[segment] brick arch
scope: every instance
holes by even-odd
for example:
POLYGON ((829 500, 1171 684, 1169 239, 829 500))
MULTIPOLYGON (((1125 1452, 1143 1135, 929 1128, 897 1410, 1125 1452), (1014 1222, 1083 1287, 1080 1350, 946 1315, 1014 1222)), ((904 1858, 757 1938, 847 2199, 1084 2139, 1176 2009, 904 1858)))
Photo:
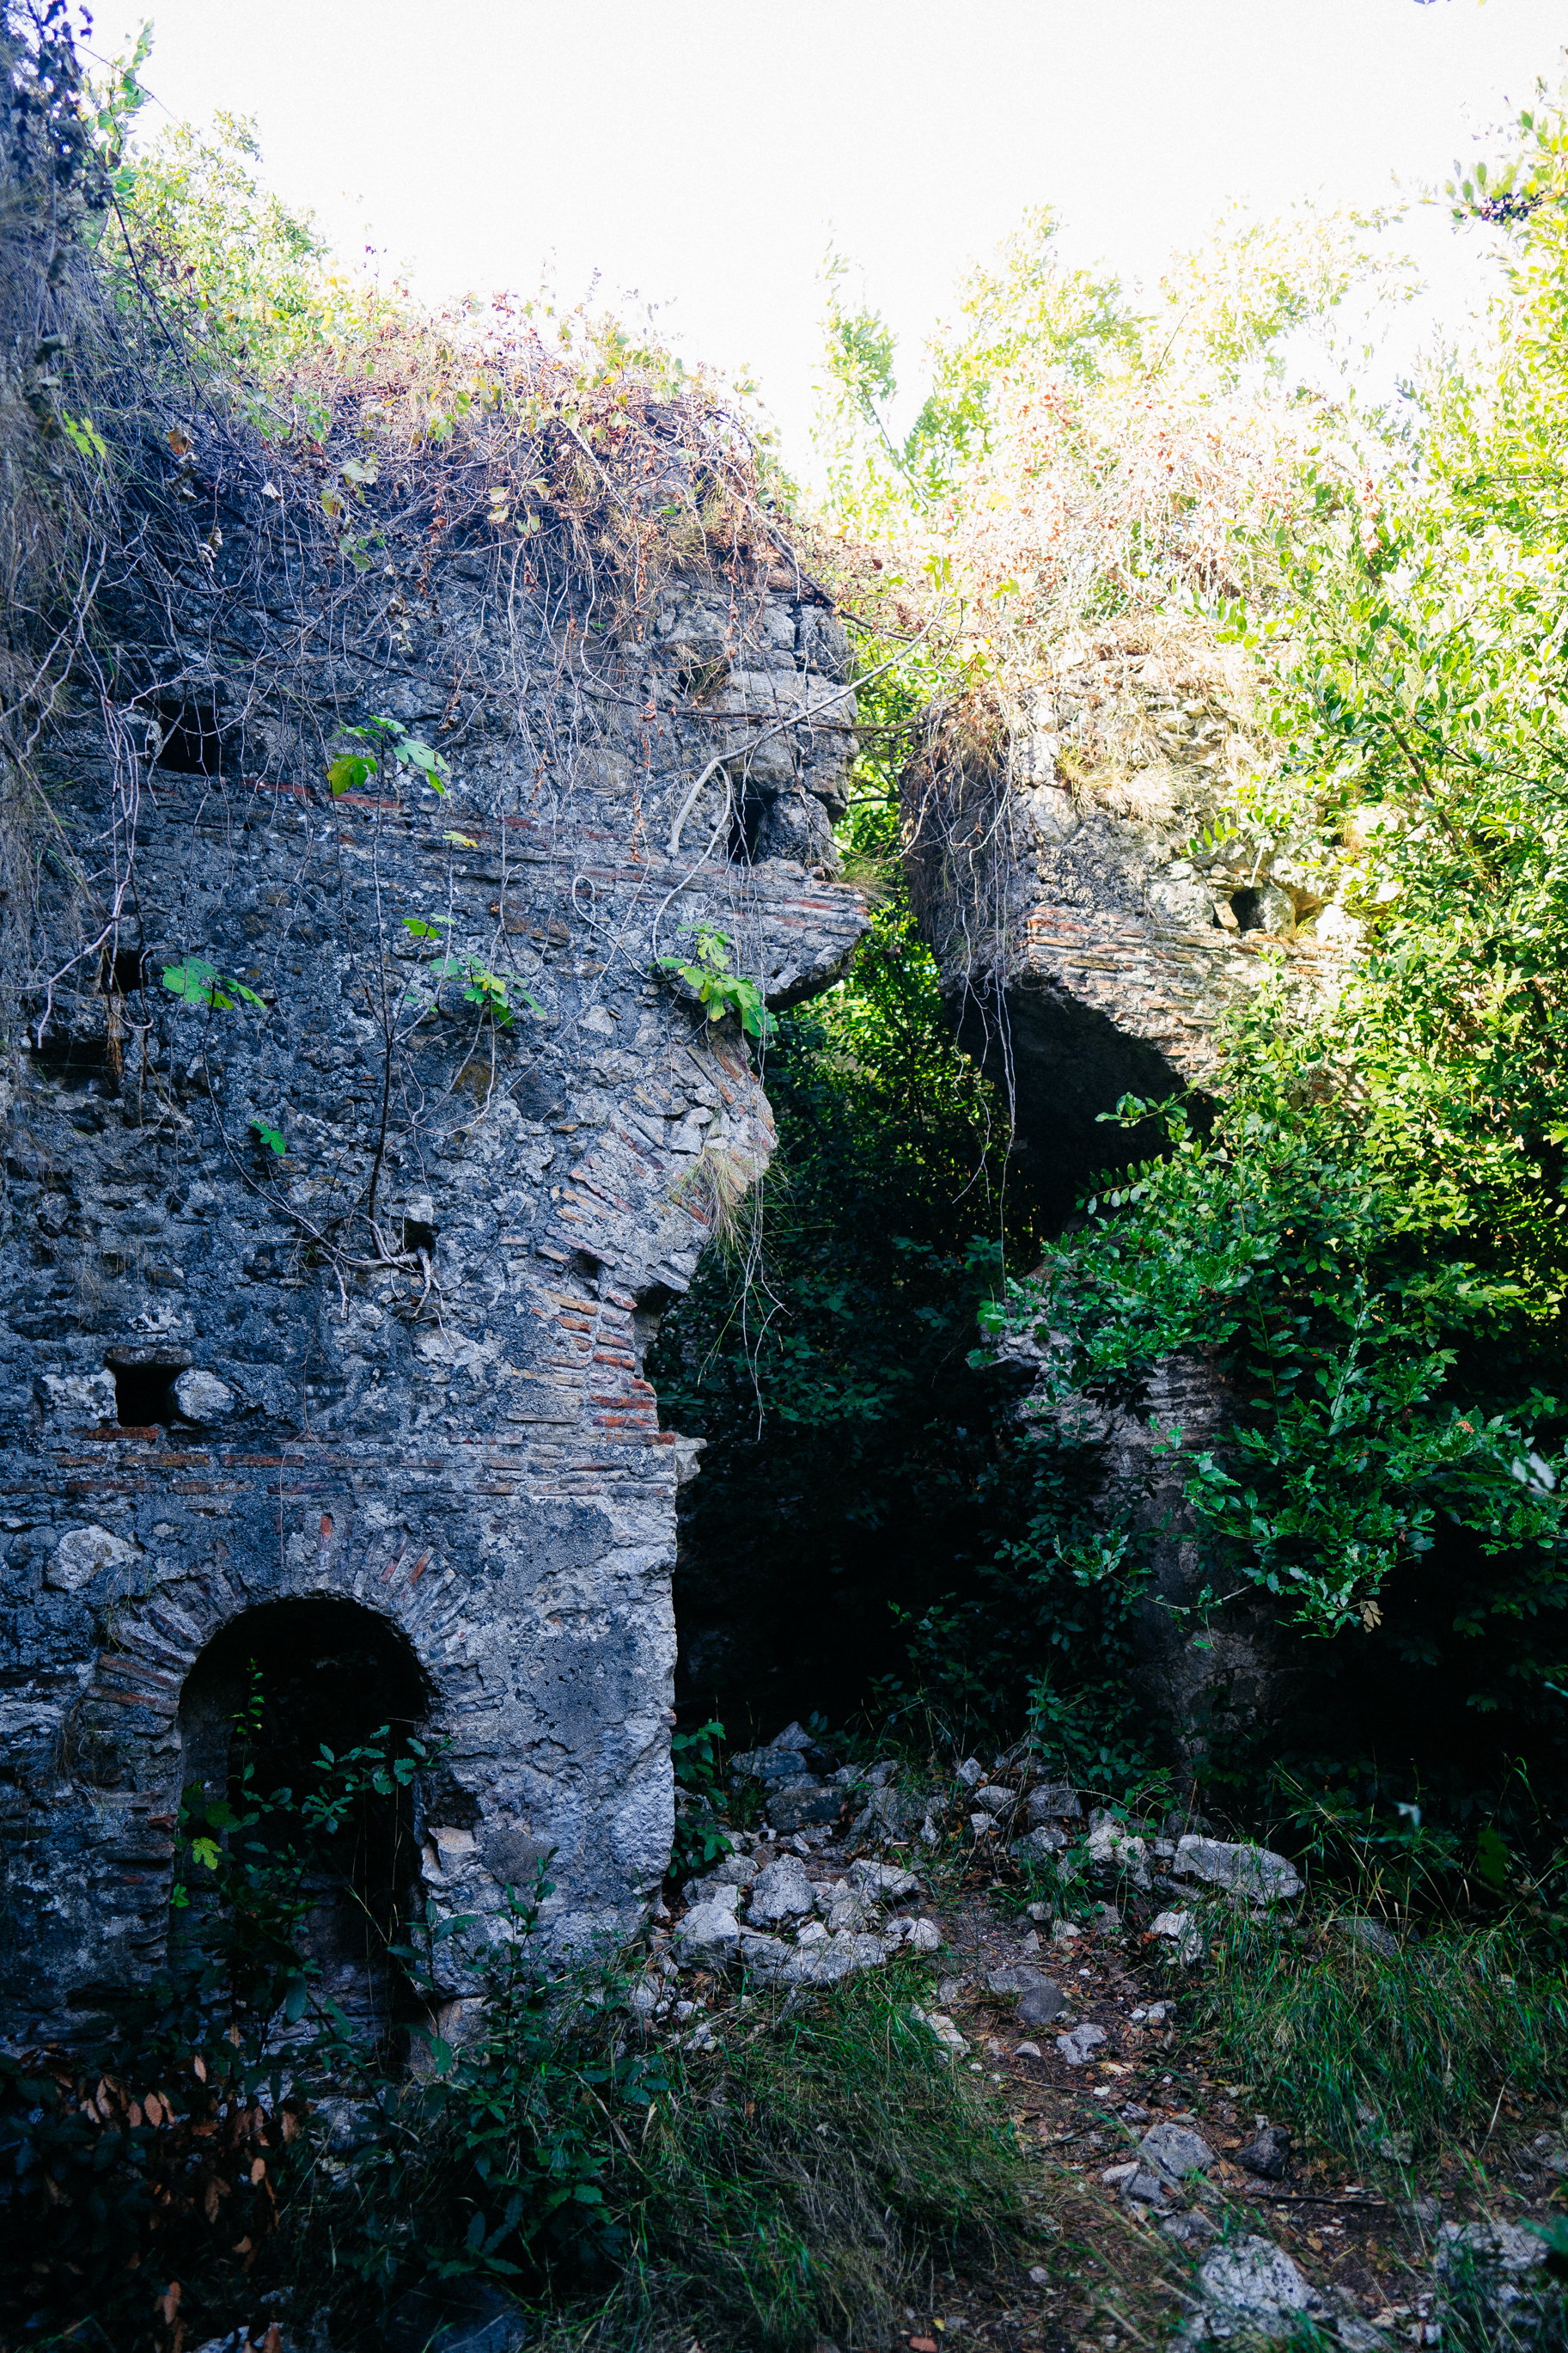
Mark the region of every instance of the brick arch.
MULTIPOLYGON (((265 1599, 232 1617, 203 1649, 184 1680, 176 1723, 182 1783, 203 1788, 209 1798, 235 1798, 237 1767, 245 1760, 255 1775, 250 1792, 262 1799, 281 1787, 299 1794, 318 1784, 314 1763, 323 1746, 340 1759, 388 1726, 394 1746, 427 1728, 437 1700, 434 1683, 393 1616, 338 1592, 313 1590, 265 1599)), ((360 1798, 331 1845, 331 1868, 316 1891, 305 1929, 305 1947, 320 1971, 320 1988, 361 2031, 384 2040, 408 2013, 402 1980, 388 1951, 405 1934, 417 1905, 423 1826, 420 1786, 413 1783, 360 1798)), ((175 1943, 200 1919, 199 1896, 171 1925, 175 1943)), ((299 1827, 286 1816, 279 1826, 290 1842, 299 1827)), ((270 1829, 265 1814, 253 1836, 267 1843, 270 1829)))
POLYGON ((357 1534, 352 1509, 312 1509, 268 1547, 264 1572, 254 1551, 218 1545, 205 1563, 161 1586, 154 1570, 148 1591, 118 1606, 111 1641, 98 1651, 59 1737, 58 1825, 80 1815, 86 1874, 79 1889, 80 1907, 108 1930, 102 1948, 70 1993, 74 2007, 86 2010, 149 1976, 164 1958, 175 1857, 175 1828, 187 1761, 181 1705, 201 1662, 231 1630, 279 1607, 324 1602, 361 1609, 368 1624, 382 1627, 424 1684, 426 1722, 447 1730, 456 1713, 443 1690, 443 1668, 467 1650, 468 1593, 440 1553, 396 1530, 357 1534))

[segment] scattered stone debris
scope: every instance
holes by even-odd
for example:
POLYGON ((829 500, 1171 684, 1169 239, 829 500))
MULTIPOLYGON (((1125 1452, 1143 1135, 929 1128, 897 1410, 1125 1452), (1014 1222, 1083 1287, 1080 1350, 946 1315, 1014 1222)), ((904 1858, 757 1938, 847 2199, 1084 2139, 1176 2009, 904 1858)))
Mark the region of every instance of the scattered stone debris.
POLYGON ((1068 2066, 1077 2067, 1086 2064, 1096 2048, 1107 2041, 1107 2033, 1104 2028, 1093 2022, 1084 2022, 1056 2038, 1056 2050, 1068 2066))
POLYGON ((1182 1962, 1191 1964, 1202 1959, 1206 1949, 1205 1940, 1194 1915, 1188 1910, 1167 1910, 1159 1914, 1151 1924, 1148 1933, 1151 1936, 1167 1940, 1174 1946, 1176 1957, 1182 1962))
POLYGON ((1143 2137, 1140 2146, 1142 2158, 1169 2180, 1179 2183, 1194 2174, 1205 2174, 1216 2162, 1215 2153, 1199 2134, 1178 2123, 1163 2122, 1153 2126, 1143 2137))
POLYGON ((1286 1857, 1251 1845, 1227 1842, 1189 1833, 1178 1839, 1172 1868, 1174 1876, 1194 1878, 1265 1904, 1290 1900, 1303 1892, 1304 1883, 1286 1857))
POLYGON ((1435 2270, 1446 2303, 1478 2301, 1488 2326, 1486 2333, 1500 2343, 1526 2341, 1536 2333, 1536 2325, 1543 2316, 1545 2277, 1531 2277, 1545 2264, 1547 2250, 1543 2240, 1533 2232, 1502 2221, 1487 2220, 1466 2222, 1447 2221, 1439 2226, 1435 2270))
POLYGON ((1090 1813, 1087 1846, 1089 1860, 1094 1864, 1113 1869, 1129 1878, 1139 1891, 1147 1891, 1152 1886, 1148 1843, 1143 1837, 1129 1831, 1121 1820, 1100 1808, 1090 1813))
POLYGON ((967 2053, 969 2044, 952 2019, 942 2011, 929 2012, 918 2007, 912 2007, 911 2014, 920 2022, 926 2026, 940 2042, 952 2053, 967 2053))
POLYGON ((1020 1862, 1044 1862, 1053 1855, 1064 1852, 1068 1842, 1066 1834, 1060 1830, 1047 1824, 1035 1829, 1011 1844, 1009 1851, 1014 1859, 1020 1862))
POLYGON ((1053 1783, 1039 1786, 1030 1792, 1027 1800, 1027 1810, 1030 1820, 1037 1824, 1057 1820, 1081 1818, 1081 1804, 1079 1795, 1069 1783, 1053 1783))
MULTIPOLYGON (((1394 2305, 1415 2246, 1436 2232, 1440 2209, 1429 2199, 1415 2210, 1371 2182, 1340 2196, 1316 2149, 1296 2158, 1284 2127, 1233 2113, 1242 2087, 1218 2084, 1176 2024, 1184 1996, 1147 1999, 1152 1962, 1203 1962, 1210 1907, 1287 1904, 1301 1886, 1291 1864, 1268 1850, 1218 1839, 1188 1814, 1153 1829, 1098 1810, 1084 1827, 1079 1793, 1064 1783, 1031 1787, 1028 1759, 969 1760, 934 1796, 891 1762, 833 1768, 784 1735, 745 1761, 806 1762, 841 1803, 837 1821, 781 1837, 775 1793, 795 1775, 759 1776, 769 1822, 682 1892, 689 1907, 626 2008, 688 2052, 719 2049, 742 1978, 793 1989, 828 1984, 900 1955, 952 1951, 955 1962, 910 2010, 947 2059, 1007 2085, 1018 2130, 1037 2140, 1045 2162, 1091 2199, 1112 2198, 1169 2284, 1173 2256, 1196 2290, 1183 2339, 1239 2348, 1313 2333, 1347 2353, 1422 2353, 1478 2312, 1497 2341, 1535 2349, 1544 2280, 1539 2242, 1509 2225, 1467 2222, 1446 2229, 1432 2293, 1394 2305), (942 1924, 925 1910, 921 1843, 928 1831, 943 1841, 957 1880, 942 1924), (1026 1901, 1007 1874, 1005 1856, 1056 1865, 1051 1896, 1026 1901), (1117 1874, 1116 1901, 1091 1901, 1063 1864, 1117 1874), (706 2001, 678 1968, 715 1971, 706 2001), (1394 2269, 1382 2281, 1362 2252, 1392 2255, 1394 2269), (1272 2233, 1237 2236, 1255 2216, 1272 2233), (1440 2333, 1445 2297, 1459 2317, 1440 2333)), ((945 2338, 1037 2352, 1036 2327, 1017 2312, 994 2315, 995 2333, 948 2312, 945 2338)), ((1516 2152, 1527 2178, 1550 2187, 1568 2162, 1563 2133, 1540 2132, 1516 2152)), ((1383 1923, 1346 1914, 1327 1925, 1382 1958, 1399 1949, 1383 1923)), ((1394 2159, 1407 2144, 1368 2111, 1368 2156, 1394 2159)), ((1038 2341, 1058 2343, 1054 2327, 1068 2309, 1040 2312, 1038 2341)))
POLYGON ((1033 2027, 1048 2025, 1061 2014, 1067 2005, 1063 1989, 1050 1980, 1042 1978, 1038 1985, 1026 1989, 1018 1999, 1017 2014, 1020 2023, 1033 2027))
POLYGON ((1271 2339, 1288 2337, 1300 2327, 1316 2300, 1306 2278, 1288 2254, 1268 2239, 1253 2233, 1237 2242, 1214 2248, 1200 2265, 1196 2283, 1205 2305, 1189 2324, 1190 2336, 1222 2340, 1235 2337, 1261 2336, 1271 2339))
POLYGON ((1400 1948, 1397 1939, 1383 1923, 1365 1915, 1345 1914, 1336 1915, 1330 1924, 1335 1931, 1352 1939, 1381 1957, 1397 1958, 1400 1948))
POLYGON ((1285 2176, 1290 2154, 1290 2136, 1282 2126, 1264 2126, 1253 2137, 1236 2151, 1236 2163, 1259 2178, 1279 2181, 1285 2176))
POLYGON ((1048 1981, 1042 1971, 1028 1963, 990 1970, 985 1980, 991 1993, 1022 1995, 1046 1986, 1048 1981))

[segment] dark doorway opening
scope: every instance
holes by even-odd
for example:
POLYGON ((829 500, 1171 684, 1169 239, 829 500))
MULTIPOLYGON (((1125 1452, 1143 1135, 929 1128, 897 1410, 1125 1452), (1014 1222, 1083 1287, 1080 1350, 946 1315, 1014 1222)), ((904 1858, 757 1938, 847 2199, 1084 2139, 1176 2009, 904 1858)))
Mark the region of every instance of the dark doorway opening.
MULTIPOLYGON (((384 2043, 413 2013, 388 1949, 406 1935, 417 1892, 419 1790, 385 1775, 386 1787, 358 1797, 330 1838, 312 1837, 302 1821, 301 1804, 327 1786, 319 1764, 324 1747, 339 1761, 388 1727, 387 1752, 404 1757, 427 1714, 432 1689, 413 1651, 399 1631, 367 1608, 330 1596, 263 1603, 224 1628, 204 1650, 186 1680, 180 1714, 186 1799, 195 1804, 223 1796, 237 1815, 263 1799, 262 1820, 246 1833, 248 1855, 284 1865, 290 1852, 310 1857, 296 1881, 308 1907, 300 1944, 311 1970, 314 2000, 335 2004, 358 2036, 384 2043), (279 1791, 290 1792, 288 1805, 271 1807, 279 1791)), ((175 1916, 175 1938, 198 1939, 213 1926, 201 1904, 200 1867, 184 1873, 193 1895, 189 1913, 175 1916)))

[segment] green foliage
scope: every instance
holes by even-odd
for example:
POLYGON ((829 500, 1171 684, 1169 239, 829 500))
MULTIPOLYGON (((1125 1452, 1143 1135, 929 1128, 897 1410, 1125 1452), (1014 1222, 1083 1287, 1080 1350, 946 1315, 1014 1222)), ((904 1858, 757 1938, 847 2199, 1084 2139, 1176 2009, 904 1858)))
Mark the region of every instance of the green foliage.
MULTIPOLYGON (((330 764, 326 776, 334 797, 363 790, 382 765, 390 765, 395 777, 414 772, 439 797, 445 797, 450 770, 445 758, 405 730, 399 722, 384 717, 374 717, 363 724, 345 728, 340 732, 370 746, 369 755, 344 753, 330 764)), ((350 461, 358 480, 375 480, 375 469, 350 461)))
POLYGON ((211 1009, 235 1010, 241 1002, 265 1009, 265 1000, 260 995, 229 976, 223 975, 208 959, 192 955, 178 965, 164 968, 161 976, 163 987, 185 1003, 211 1009))
POLYGON ((721 1768, 724 1725, 715 1718, 688 1731, 672 1733, 670 1745, 675 1782, 678 1791, 676 1830, 670 1869, 677 1880, 707 1869, 732 1851, 732 1844, 718 1818, 724 1797, 721 1768))
MULTIPOLYGON (((1043 1340, 1056 1395, 1131 1396, 1163 1356, 1201 1352, 1224 1382, 1232 1425, 1184 1460, 1182 1482, 1208 1579, 1205 1611, 1261 1590, 1317 1648, 1274 1769, 1380 1820, 1394 1801, 1457 1827, 1500 1799, 1520 1755, 1546 1791, 1568 1770, 1561 1693, 1568 1682, 1568 1533, 1563 1504, 1563 1145, 1568 1142, 1568 839, 1563 818, 1568 750, 1557 686, 1563 644, 1568 242, 1559 164, 1561 117, 1535 113, 1506 169, 1509 290, 1489 346, 1472 362, 1434 364, 1372 474, 1351 484, 1322 452, 1303 476, 1319 526, 1278 539, 1274 599, 1232 609, 1227 633, 1257 660, 1279 770, 1247 786, 1230 821, 1256 836, 1289 840, 1360 928, 1342 987, 1311 1001, 1282 973, 1231 1025, 1211 1106, 1165 1106, 1163 1158, 1111 1176, 990 1324, 1026 1324, 1043 1340)), ((1247 1768, 1215 1744, 1207 1764, 1242 1802, 1247 1768)), ((1451 1863, 1484 1886, 1498 1855, 1471 1847, 1451 1863)))
MULTIPOLYGON (((110 269, 125 274, 121 300, 129 306, 138 300, 137 269, 146 271, 174 335, 220 369, 245 370, 255 378, 277 378, 361 298, 348 281, 330 272, 328 247, 310 216, 291 209, 261 185, 255 127, 247 119, 219 110, 210 137, 182 122, 167 125, 154 142, 131 149, 127 135, 144 94, 135 77, 150 48, 150 27, 144 27, 131 61, 116 64, 100 92, 101 133, 114 178, 118 218, 131 248, 106 234, 103 252, 110 269)), ((265 430, 269 419, 260 406, 253 420, 265 430)))
MULTIPOLYGON (((237 1715, 228 1796, 188 1792, 181 1821, 182 1924, 166 1977, 119 2017, 110 2052, 85 2065, 0 2054, 0 2329, 30 2344, 85 2331, 130 2353, 170 2353, 185 2334, 263 2336, 274 2292, 284 2285, 353 2353, 384 2343, 388 2311, 411 2288, 477 2277, 532 2306, 535 2321, 632 2344, 666 2324, 783 2351, 834 2326, 857 2337, 881 2333, 934 2258, 994 2258, 1013 2249, 1023 2216, 1024 2162, 1005 2122, 911 2014, 904 1972, 813 1999, 765 1996, 720 2019, 717 2047, 689 2055, 650 2040, 618 1966, 563 1972, 538 1935, 547 1878, 489 1925, 477 2028, 458 2042, 416 2029, 422 2063, 411 2078, 396 2050, 363 2039, 320 1992, 310 1910, 342 1871, 344 1835, 366 1803, 395 1804, 436 1755, 379 1733, 342 1757, 322 1747, 300 1789, 259 1790, 250 1748, 263 1721, 258 1682, 237 1715), (346 2151, 322 2129, 319 2100, 362 2119, 346 2151)), ((473 1922, 430 1915, 420 1925, 381 1924, 416 2014, 433 2020, 447 2000, 434 1962, 473 1922)), ((685 1736, 681 1767, 689 1781, 714 1784, 718 1726, 685 1736)))
MULTIPOLYGON (((1229 1094, 1208 1137, 1197 1134, 1181 1106, 1165 1113, 1170 1156, 1130 1172, 1103 1200, 1091 1199, 1083 1229, 1047 1250, 1041 1269, 984 1316, 994 1331, 1025 1318, 1052 1351, 1051 1378, 1061 1396, 1095 1382, 1143 1375, 1162 1357, 1201 1345, 1226 1373, 1241 1418, 1223 1446, 1193 1453, 1184 1490, 1215 1577, 1246 1579, 1281 1599, 1289 1619, 1318 1636, 1380 1623, 1384 1582, 1430 1552, 1439 1519, 1474 1535, 1483 1558, 1508 1558, 1513 1568, 1493 1607, 1557 1608, 1568 1598, 1558 1450, 1539 1434, 1557 1412, 1553 1398, 1529 1388, 1505 1410, 1458 1386, 1460 1346, 1485 1337, 1517 1306, 1516 1294, 1461 1260, 1442 1261, 1410 1244, 1406 1210, 1314 1107, 1267 1099, 1278 1074, 1267 1054, 1250 1050, 1245 1029, 1232 1046, 1229 1094)), ((1268 1035, 1267 1007, 1248 1016, 1268 1035)))
POLYGON ((278 1157, 285 1156, 288 1147, 283 1133, 258 1117, 252 1116, 249 1124, 258 1144, 278 1157))
POLYGON ((732 1014, 739 1018, 744 1033, 764 1042, 773 1035, 777 1024, 766 1008, 759 984, 739 973, 733 944, 727 934, 712 926, 682 927, 694 933, 694 957, 689 962, 674 957, 659 958, 658 968, 677 974, 701 1004, 710 1021, 719 1021, 732 1014))
MULTIPOLYGON (((512 1000, 512 991, 536 1017, 543 1011, 537 998, 514 976, 494 975, 474 956, 447 953, 427 967, 427 976, 436 983, 436 992, 426 1002, 434 1005, 442 980, 455 976, 466 980, 462 999, 481 1008, 500 1029, 511 1029, 517 1008, 512 1000)), ((447 919, 426 920, 405 916, 404 926, 414 941, 445 945, 447 919)), ((417 986, 405 991, 402 1003, 419 1003, 422 992, 417 986)))
MULTIPOLYGON (((931 954, 918 935, 896 879, 897 818, 873 756, 841 837, 850 861, 883 889, 869 936, 846 981, 822 999, 781 1016, 765 1070, 780 1141, 758 1213, 744 1212, 727 1251, 706 1260, 689 1293, 667 1318, 649 1368, 668 1423, 709 1440, 701 1477, 686 1492, 678 1609, 688 1642, 701 1622, 745 1614, 759 1662, 700 1687, 700 1705, 721 1694, 729 1724, 773 1702, 761 1679, 774 1667, 790 1678, 791 1705, 845 1713, 865 1700, 867 1672, 900 1671, 915 1621, 988 1556, 993 1471, 1006 1398, 968 1369, 975 1303, 994 1282, 994 1265, 971 1256, 976 1229, 1016 1231, 1026 1248, 1033 1203, 1005 1155, 1006 1115, 988 1083, 952 1043, 931 954)), ((1026 1669, 1016 1656, 993 1702, 1022 1704, 1026 1669)), ((967 1705, 954 1688, 942 1711, 967 1705)))
POLYGON ((1070 450, 1087 476, 1114 476, 1130 467, 1129 430, 1148 416, 1179 437, 1193 407, 1225 400, 1243 383, 1285 392, 1296 383, 1309 345, 1321 353, 1348 299, 1360 289, 1374 302, 1398 302, 1415 290, 1409 263, 1382 256, 1374 243, 1387 218, 1301 204, 1273 221, 1254 219, 1238 205, 1214 225, 1201 248, 1177 257, 1153 298, 1134 295, 1108 269, 1066 267, 1057 246, 1061 224, 1051 206, 1030 206, 991 262, 972 267, 959 286, 953 313, 938 326, 925 352, 925 394, 912 425, 897 438, 888 418, 898 394, 896 338, 879 311, 849 292, 850 262, 831 249, 824 265, 823 371, 815 435, 826 470, 833 519, 868 533, 898 535, 925 516, 951 545, 955 520, 962 542, 969 509, 1005 502, 985 465, 998 450, 1004 397, 1025 400, 1054 423, 1050 462, 1070 450))
POLYGON ((84 2062, 56 2055, 0 2061, 0 2314, 29 2341, 97 2322, 115 2346, 175 2345, 177 2326, 254 2309, 268 2264, 247 2284, 311 2156, 302 2126, 310 2100, 355 2062, 349 2022, 324 1990, 307 1926, 325 1887, 345 1883, 364 1902, 353 1876, 354 1830, 369 1806, 396 1799, 435 1754, 416 1740, 395 1746, 385 1729, 339 1758, 323 1746, 303 1789, 262 1790, 249 1746, 260 1725, 260 1685, 256 1682, 237 1720, 235 1765, 224 1795, 187 1789, 182 1807, 168 1964, 144 1994, 121 2002, 102 2047, 84 2062))
POLYGON ((716 2053, 684 2060, 621 2174, 635 2203, 635 2253, 616 2299, 623 2333, 610 2341, 637 2342, 636 2320, 679 2312, 704 2342, 783 2352, 820 2341, 878 2343, 907 2327, 902 2313, 935 2264, 984 2271, 1017 2252, 1027 2220, 1027 2164, 1005 2117, 910 2012, 919 1980, 894 1966, 805 2001, 762 1995, 748 2014, 724 2020, 716 2053))

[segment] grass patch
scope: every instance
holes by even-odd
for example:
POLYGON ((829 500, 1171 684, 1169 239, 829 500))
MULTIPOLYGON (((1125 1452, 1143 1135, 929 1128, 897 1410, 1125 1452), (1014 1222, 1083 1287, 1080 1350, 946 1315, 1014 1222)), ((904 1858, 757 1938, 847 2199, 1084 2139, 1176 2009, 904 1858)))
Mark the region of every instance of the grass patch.
POLYGON ((1359 1936, 1344 1915, 1329 1915, 1297 1930, 1237 1912, 1221 1915, 1209 1929, 1215 1970, 1205 1994, 1207 2019, 1229 2066, 1260 2092, 1271 2093, 1326 2140, 1355 2154, 1407 2158, 1416 2148, 1486 2134, 1501 2093, 1560 2096, 1568 2079, 1568 1989, 1561 1967, 1545 1962, 1510 1924, 1472 1929, 1444 1922, 1405 1933, 1392 1953, 1359 1936))
POLYGON ((993 2268, 1018 2243, 1026 2217, 1026 2165, 1006 2117, 910 2014, 910 1988, 879 1978, 856 1978, 798 2006, 781 1996, 729 2015, 721 2049, 686 2061, 623 2175, 636 2255, 616 2300, 622 2316, 644 2328, 663 2315, 726 2345, 788 2348, 827 2337, 877 2344, 893 2333, 906 2304, 926 2305, 933 2268, 993 2268))

